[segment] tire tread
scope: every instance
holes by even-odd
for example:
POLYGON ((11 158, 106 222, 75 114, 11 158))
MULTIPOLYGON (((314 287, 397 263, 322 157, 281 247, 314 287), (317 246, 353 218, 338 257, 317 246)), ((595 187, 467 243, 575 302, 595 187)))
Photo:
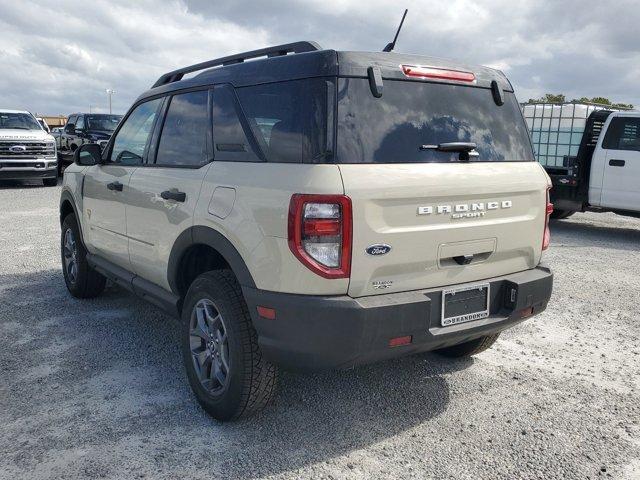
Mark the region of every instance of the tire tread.
POLYGON ((237 409, 230 419, 236 419, 248 416, 261 410, 270 403, 275 394, 277 382, 277 368, 265 360, 259 347, 257 333, 252 323, 250 315, 240 287, 234 274, 229 270, 217 270, 202 274, 194 283, 204 277, 219 286, 221 294, 227 297, 230 301, 228 307, 234 319, 236 319, 242 347, 243 376, 240 400, 237 409))

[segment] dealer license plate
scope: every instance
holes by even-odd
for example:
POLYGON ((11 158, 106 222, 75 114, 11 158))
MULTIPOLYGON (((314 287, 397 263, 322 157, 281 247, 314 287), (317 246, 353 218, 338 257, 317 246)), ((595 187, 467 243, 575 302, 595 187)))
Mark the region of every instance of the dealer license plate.
POLYGON ((442 295, 442 315, 441 326, 449 326, 485 318, 489 316, 489 295, 490 285, 486 283, 482 284, 448 289, 443 290, 442 295))

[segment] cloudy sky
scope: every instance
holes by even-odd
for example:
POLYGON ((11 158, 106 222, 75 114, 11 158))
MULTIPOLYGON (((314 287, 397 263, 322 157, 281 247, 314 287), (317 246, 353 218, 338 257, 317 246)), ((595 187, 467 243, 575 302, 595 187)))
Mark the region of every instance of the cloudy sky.
POLYGON ((498 67, 509 76, 521 101, 549 92, 566 94, 568 98, 600 96, 640 106, 640 36, 640 0, 620 0, 603 2, 599 0, 477 0, 412 0, 398 1, 360 0, 250 0, 94 0, 0 0, 0 107, 28 109, 42 114, 65 114, 75 111, 107 111, 106 87, 117 90, 113 98, 114 112, 124 113, 133 100, 167 70, 232 53, 303 39, 315 40, 327 48, 380 51, 392 37, 404 6, 410 10, 395 51, 446 57, 498 67))

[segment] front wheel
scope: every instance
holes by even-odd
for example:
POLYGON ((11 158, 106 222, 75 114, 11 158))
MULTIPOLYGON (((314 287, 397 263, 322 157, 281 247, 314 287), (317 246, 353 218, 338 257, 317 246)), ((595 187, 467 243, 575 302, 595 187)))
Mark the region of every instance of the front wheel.
POLYGON ((496 341, 501 333, 497 333, 495 334, 481 337, 467 342, 437 350, 435 352, 443 356, 455 358, 472 356, 480 353, 490 348, 496 341))
POLYGON ((47 187, 57 186, 58 181, 57 177, 55 178, 47 178, 43 179, 43 185, 47 187))
POLYGON ((230 270, 208 272, 199 276, 190 287, 186 296, 183 309, 181 338, 183 359, 189 382, 198 401, 205 411, 218 420, 235 419, 263 409, 274 395, 277 376, 276 368, 264 359, 257 342, 257 334, 254 328, 238 282, 230 270))
POLYGON ((104 290, 106 282, 106 278, 90 267, 86 259, 87 252, 82 242, 75 214, 71 213, 65 217, 62 224, 61 231, 61 259, 64 277, 67 288, 72 295, 77 298, 92 298, 97 296, 104 290))

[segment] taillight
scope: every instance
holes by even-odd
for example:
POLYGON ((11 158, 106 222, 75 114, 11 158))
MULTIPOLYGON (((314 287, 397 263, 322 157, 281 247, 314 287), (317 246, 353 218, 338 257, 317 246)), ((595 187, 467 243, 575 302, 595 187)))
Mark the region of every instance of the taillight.
POLYGON ((288 243, 293 254, 308 268, 319 275, 326 278, 348 278, 350 274, 351 258, 352 218, 351 200, 343 195, 293 194, 290 203, 288 223, 288 243))
POLYGON ((409 65, 402 65, 401 67, 404 74, 409 77, 431 78, 435 79, 460 81, 467 82, 475 82, 475 75, 471 72, 454 70, 450 70, 433 67, 409 65))
POLYGON ((542 251, 546 250, 549 246, 550 242, 550 233, 549 222, 550 216, 553 211, 553 205, 550 201, 550 188, 551 187, 547 188, 546 199, 545 226, 542 245, 542 251))

